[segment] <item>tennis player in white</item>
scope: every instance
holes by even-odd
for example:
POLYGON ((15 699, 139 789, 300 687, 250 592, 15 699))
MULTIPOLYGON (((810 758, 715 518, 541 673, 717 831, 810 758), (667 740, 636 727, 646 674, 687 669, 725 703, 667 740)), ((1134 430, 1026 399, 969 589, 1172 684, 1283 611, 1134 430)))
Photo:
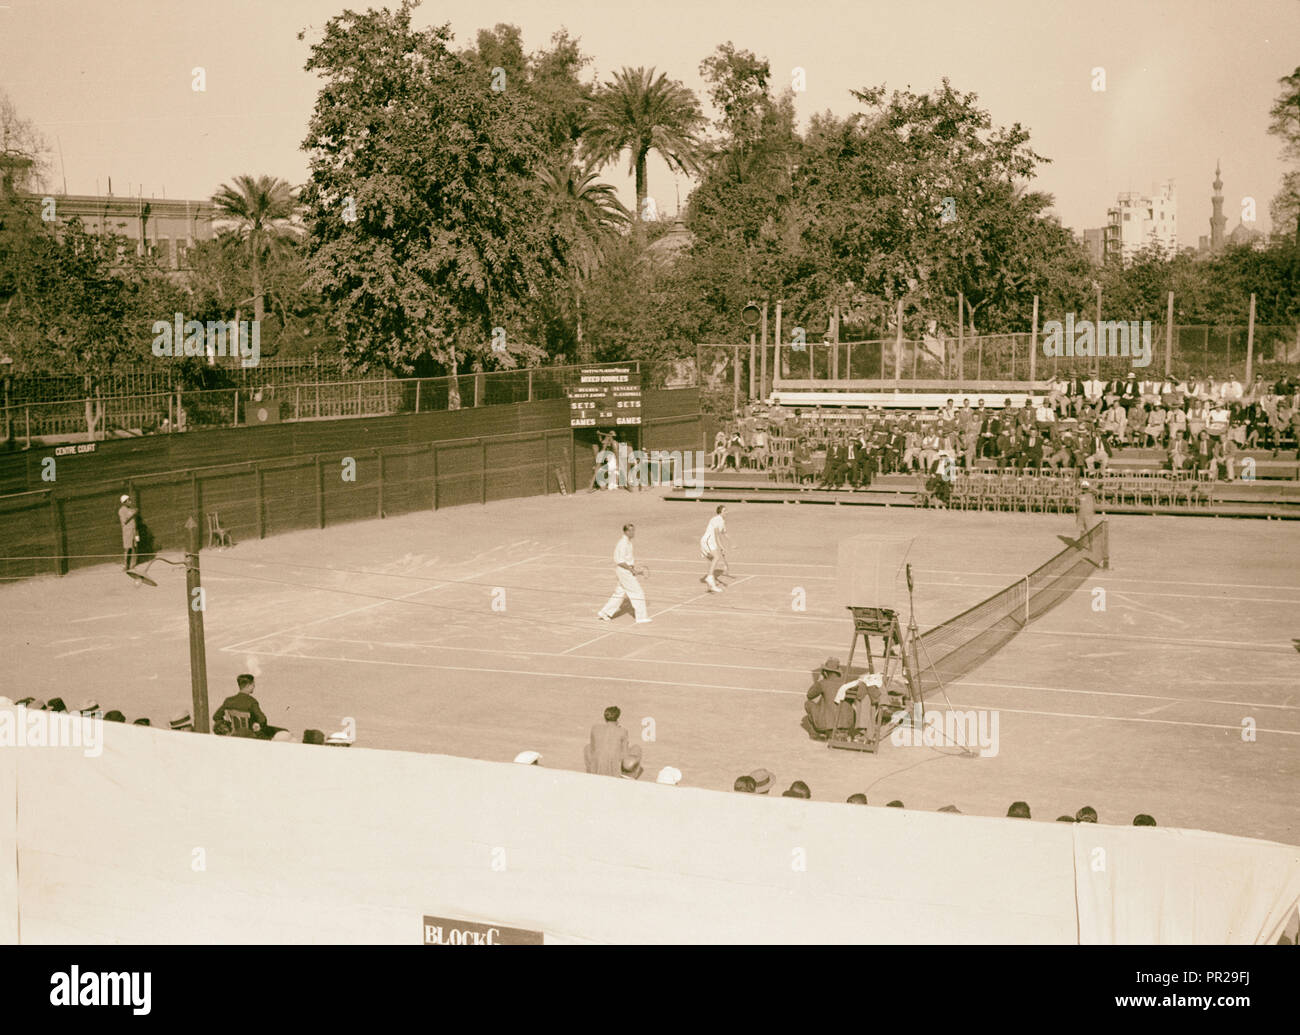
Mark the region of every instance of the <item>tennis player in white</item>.
POLYGON ((637 623, 646 624, 653 620, 647 615, 645 595, 638 578, 647 574, 647 569, 635 564, 632 542, 635 534, 635 526, 629 523, 623 526, 623 535, 616 546, 614 553, 615 568, 618 584, 608 602, 597 614, 602 621, 610 621, 620 608, 625 597, 631 602, 637 623))
POLYGON ((700 548, 703 558, 710 562, 709 568, 704 580, 712 592, 722 592, 723 588, 716 580, 715 573, 720 560, 725 560, 726 544, 727 539, 725 517, 726 506, 720 505, 716 509, 715 515, 711 518, 705 532, 700 541, 700 548))

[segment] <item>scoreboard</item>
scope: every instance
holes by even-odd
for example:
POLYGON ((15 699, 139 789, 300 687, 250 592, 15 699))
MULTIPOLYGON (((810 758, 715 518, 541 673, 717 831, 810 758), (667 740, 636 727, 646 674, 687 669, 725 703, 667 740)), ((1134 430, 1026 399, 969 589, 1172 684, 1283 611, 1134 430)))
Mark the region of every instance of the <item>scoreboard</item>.
POLYGON ((571 427, 609 427, 641 424, 642 398, 639 372, 632 366, 581 368, 578 381, 568 388, 571 427))

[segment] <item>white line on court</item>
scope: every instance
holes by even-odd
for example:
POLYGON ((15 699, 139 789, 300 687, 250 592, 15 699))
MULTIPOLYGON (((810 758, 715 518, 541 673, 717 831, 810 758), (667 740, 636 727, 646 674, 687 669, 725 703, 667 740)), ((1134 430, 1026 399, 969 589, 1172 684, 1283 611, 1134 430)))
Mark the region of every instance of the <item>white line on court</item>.
MULTIPOLYGON (((245 644, 254 643, 270 637, 280 635, 321 623, 330 621, 413 597, 426 592, 454 584, 453 582, 445 582, 419 588, 395 598, 377 601, 338 613, 295 625, 273 632, 250 638, 223 648, 224 651, 235 652, 243 649, 245 644)), ((539 555, 532 555, 502 566, 475 573, 472 578, 479 578, 529 562, 539 555)), ((329 587, 306 586, 301 588, 323 592, 329 592, 329 587)), ((524 540, 502 549, 513 549, 530 541, 524 540)))
MULTIPOLYGON (((1201 704, 1249 708, 1266 708, 1300 712, 1300 705, 1281 704, 1217 699, 1190 698, 1119 691, 1106 691, 1035 685, 962 680, 947 684, 949 689, 976 687, 998 690, 1016 690, 1153 700, 1196 705, 1201 704)), ((386 641, 314 636, 296 636, 294 639, 336 643, 348 643, 371 647, 424 649, 536 658, 570 658, 619 664, 646 664, 643 658, 610 656, 598 657, 573 655, 568 652, 550 652, 474 647, 414 642, 386 641)), ((654 658, 655 665, 673 665, 703 668, 780 673, 795 673, 806 677, 810 672, 810 667, 788 668, 742 665, 717 662, 654 658)))
MULTIPOLYGON (((1185 586, 1202 585, 1220 588, 1237 588, 1294 590, 1296 586, 1289 584, 1238 584, 1218 582, 1202 582, 1180 579, 1130 578, 1116 575, 1112 569, 1106 576, 1110 582, 1137 582, 1143 584, 1185 586)), ((1024 577, 1025 571, 990 572, 925 568, 914 565, 917 574, 935 574, 988 577, 1013 581, 1024 577)), ((795 567, 800 569, 817 568, 837 569, 837 564, 799 561, 781 562, 764 562, 744 560, 743 567, 795 567)), ((677 562, 690 563, 688 559, 677 557, 646 558, 655 563, 677 562)), ((601 555, 556 552, 547 556, 597 558, 601 555)), ((836 576, 818 576, 826 580, 836 576)), ((999 582, 998 587, 1007 584, 999 582)))
MULTIPOLYGON (((444 671, 477 672, 526 676, 556 679, 612 682, 684 688, 717 689, 772 695, 804 696, 805 691, 773 689, 758 687, 643 679, 576 673, 553 673, 524 669, 507 669, 441 665, 373 659, 326 657, 255 650, 245 652, 250 654, 284 658, 295 658, 312 661, 377 665, 444 671)), ((1025 709, 995 708, 971 702, 962 702, 961 707, 1010 713, 1074 719, 1092 719, 1156 723, 1168 725, 1240 731, 1242 726, 1194 722, 1183 720, 1160 720, 1121 716, 1051 712, 1025 709)), ((1300 736, 1300 730, 1279 730, 1259 727, 1255 732, 1300 736)))

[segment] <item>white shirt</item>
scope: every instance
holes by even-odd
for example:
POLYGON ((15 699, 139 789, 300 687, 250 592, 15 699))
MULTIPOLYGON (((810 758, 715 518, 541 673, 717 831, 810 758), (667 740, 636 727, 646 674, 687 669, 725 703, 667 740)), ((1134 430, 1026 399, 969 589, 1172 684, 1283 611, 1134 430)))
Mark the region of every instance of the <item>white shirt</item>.
POLYGON ((616 565, 634 565, 634 559, 632 542, 625 533, 617 543, 614 553, 614 561, 616 565))
POLYGON ((717 549, 719 541, 718 536, 726 533, 725 519, 721 514, 716 514, 709 522, 701 541, 701 547, 707 552, 711 552, 717 549))

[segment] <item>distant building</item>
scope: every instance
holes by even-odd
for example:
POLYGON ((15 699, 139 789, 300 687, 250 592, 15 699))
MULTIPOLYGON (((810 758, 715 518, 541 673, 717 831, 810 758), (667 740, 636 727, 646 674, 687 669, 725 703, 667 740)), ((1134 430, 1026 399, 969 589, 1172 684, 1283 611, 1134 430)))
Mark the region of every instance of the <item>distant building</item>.
MULTIPOLYGON (((210 201, 179 200, 108 195, 99 196, 51 194, 56 222, 64 223, 78 217, 87 231, 93 233, 114 232, 135 243, 135 254, 151 256, 162 268, 178 272, 190 269, 188 253, 198 242, 212 240, 215 208, 210 201)), ((45 198, 31 194, 31 201, 39 210, 44 208, 45 198)))
POLYGON ((1220 163, 1216 161, 1216 175, 1213 183, 1214 191, 1212 198, 1212 214, 1210 218, 1211 232, 1209 236, 1200 236, 1197 251, 1199 255, 1208 255, 1219 254, 1227 248, 1248 245, 1257 250, 1261 250, 1266 247, 1267 237, 1263 232, 1241 221, 1237 227, 1229 234, 1225 234, 1227 220, 1223 212, 1223 196, 1220 163))
POLYGON ((1116 205, 1109 209, 1103 251, 1106 257, 1116 256, 1127 262, 1138 250, 1155 245, 1171 256, 1177 249, 1176 211, 1177 205, 1174 182, 1171 180, 1154 188, 1150 195, 1128 192, 1117 195, 1116 205))
POLYGON ((1106 227, 1091 229, 1084 229, 1083 234, 1083 242, 1090 258, 1094 265, 1101 265, 1105 262, 1106 227))

